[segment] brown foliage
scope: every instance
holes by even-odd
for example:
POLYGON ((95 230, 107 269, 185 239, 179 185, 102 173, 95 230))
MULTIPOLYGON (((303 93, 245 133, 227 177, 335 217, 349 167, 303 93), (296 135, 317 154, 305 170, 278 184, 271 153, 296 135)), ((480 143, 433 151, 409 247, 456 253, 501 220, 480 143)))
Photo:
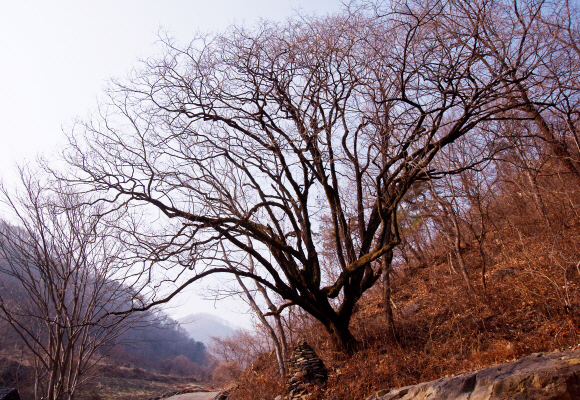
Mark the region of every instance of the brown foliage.
POLYGON ((157 370, 166 375, 185 377, 200 377, 203 379, 209 376, 211 371, 208 367, 200 365, 191 361, 186 355, 179 355, 173 358, 161 361, 157 367, 157 370))
POLYGON ((219 385, 223 385, 240 377, 249 366, 264 353, 269 349, 264 337, 257 332, 239 329, 234 334, 224 338, 213 337, 210 348, 215 359, 216 368, 212 371, 212 382, 219 385))
POLYGON ((231 391, 231 399, 271 399, 284 392, 284 383, 281 378, 277 366, 275 352, 267 352, 262 355, 250 365, 236 381, 236 387, 231 391))

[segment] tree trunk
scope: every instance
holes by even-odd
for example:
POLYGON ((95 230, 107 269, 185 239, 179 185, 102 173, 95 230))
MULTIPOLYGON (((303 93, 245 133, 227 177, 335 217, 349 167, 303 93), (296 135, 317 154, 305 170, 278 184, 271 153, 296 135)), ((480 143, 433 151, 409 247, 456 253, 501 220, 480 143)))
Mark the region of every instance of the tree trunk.
POLYGON ((270 312, 274 313, 273 316, 275 320, 277 329, 278 330, 279 340, 281 347, 282 358, 287 361, 288 357, 288 353, 286 335, 282 323, 282 318, 280 314, 276 312, 277 309, 269 297, 266 290, 259 282, 255 282, 257 288, 260 292, 264 298, 270 311, 270 312))
POLYGON ((353 354, 356 350, 358 346, 358 341, 354 337, 350 331, 349 326, 350 318, 346 321, 337 316, 338 317, 327 321, 324 325, 331 335, 335 346, 338 350, 347 354, 353 354))
POLYGON ((522 163, 525 175, 528 180, 533 200, 536 207, 540 214, 544 219, 548 228, 550 228, 550 222, 547 210, 539 189, 536 178, 530 171, 531 167, 525 158, 524 153, 520 147, 516 142, 515 147, 521 163, 522 163))
POLYGON ((461 273, 468 288, 469 293, 473 296, 474 299, 477 299, 476 293, 474 288, 470 280, 461 250, 461 233, 457 219, 457 217, 454 212, 454 211, 449 204, 450 214, 452 215, 452 219, 454 230, 454 236, 455 234, 454 243, 454 248, 458 262, 461 273))
MULTIPOLYGON (((472 296, 474 300, 477 300, 477 294, 470 280, 461 251, 461 232, 459 224, 459 219, 450 201, 447 201, 441 198, 436 191, 432 183, 431 184, 431 192, 435 200, 444 207, 444 209, 448 211, 453 228, 453 233, 454 237, 453 240, 449 239, 452 243, 453 247, 459 266, 460 271, 468 289, 468 293, 472 296)), ((453 189, 452 190, 453 196, 455 196, 453 189)))
POLYGON ((266 329, 272 341, 275 351, 277 358, 279 369, 280 374, 283 379, 286 374, 286 370, 284 357, 282 347, 278 338, 273 328, 268 322, 251 294, 247 288, 244 284, 239 275, 235 274, 236 278, 240 286, 243 290, 246 296, 251 307, 262 324, 266 329))

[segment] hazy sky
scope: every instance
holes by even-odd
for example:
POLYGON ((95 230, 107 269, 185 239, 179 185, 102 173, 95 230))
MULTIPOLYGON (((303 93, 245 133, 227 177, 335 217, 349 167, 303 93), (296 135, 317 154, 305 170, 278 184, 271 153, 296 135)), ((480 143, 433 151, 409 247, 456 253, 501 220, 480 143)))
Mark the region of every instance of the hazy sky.
MULTIPOLYGON (((49 155, 65 140, 62 131, 72 124, 76 118, 85 116, 96 104, 95 100, 110 78, 125 76, 138 59, 154 55, 159 49, 155 44, 159 30, 168 31, 178 42, 185 43, 198 31, 219 31, 234 22, 250 26, 261 18, 281 21, 294 15, 296 10, 306 13, 326 14, 341 9, 340 0, 152 0, 40 1, 0 1, 0 176, 8 185, 13 180, 15 164, 34 159, 39 152, 49 155)), ((191 289, 188 294, 179 298, 172 313, 178 317, 194 312, 211 312, 236 323, 244 324, 247 318, 236 314, 243 309, 230 302, 217 303, 196 301, 191 289)))

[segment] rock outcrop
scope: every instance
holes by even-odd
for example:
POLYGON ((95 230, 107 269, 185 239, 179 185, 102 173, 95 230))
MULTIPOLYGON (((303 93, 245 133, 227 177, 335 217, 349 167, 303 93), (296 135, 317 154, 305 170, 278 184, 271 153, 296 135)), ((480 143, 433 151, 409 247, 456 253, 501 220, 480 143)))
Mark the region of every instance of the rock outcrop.
POLYGON ((294 350, 288 362, 288 389, 289 395, 285 398, 292 399, 300 399, 306 395, 312 386, 323 386, 327 380, 327 371, 322 360, 316 354, 312 348, 304 340, 300 340, 297 346, 294 350))
POLYGON ((429 400, 433 399, 460 400, 567 400, 580 399, 580 348, 574 351, 551 353, 536 353, 515 362, 500 364, 487 369, 466 373, 453 377, 393 390, 387 393, 378 393, 367 398, 381 400, 429 400))

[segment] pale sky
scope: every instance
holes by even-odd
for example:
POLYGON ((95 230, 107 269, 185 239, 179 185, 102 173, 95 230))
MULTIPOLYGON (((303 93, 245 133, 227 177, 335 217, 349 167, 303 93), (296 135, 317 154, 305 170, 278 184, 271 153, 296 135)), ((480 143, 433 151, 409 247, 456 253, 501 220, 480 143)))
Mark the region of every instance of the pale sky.
MULTIPOLYGON (((235 22, 250 26, 260 18, 281 21, 294 15, 297 9, 302 13, 322 15, 340 10, 342 6, 339 0, 175 0, 145 0, 51 1, 3 0, 0 4, 0 177, 8 185, 14 178, 15 164, 34 160, 39 153, 50 156, 64 141, 63 131, 78 117, 82 118, 96 105, 96 99, 110 78, 123 78, 139 59, 155 55, 160 50, 155 44, 159 30, 167 31, 180 43, 187 43, 197 31, 220 31, 235 22)), ((247 325, 249 317, 239 313, 245 308, 230 301, 215 302, 198 300, 193 287, 174 303, 170 313, 177 317, 196 312, 210 312, 239 325, 247 325)))

